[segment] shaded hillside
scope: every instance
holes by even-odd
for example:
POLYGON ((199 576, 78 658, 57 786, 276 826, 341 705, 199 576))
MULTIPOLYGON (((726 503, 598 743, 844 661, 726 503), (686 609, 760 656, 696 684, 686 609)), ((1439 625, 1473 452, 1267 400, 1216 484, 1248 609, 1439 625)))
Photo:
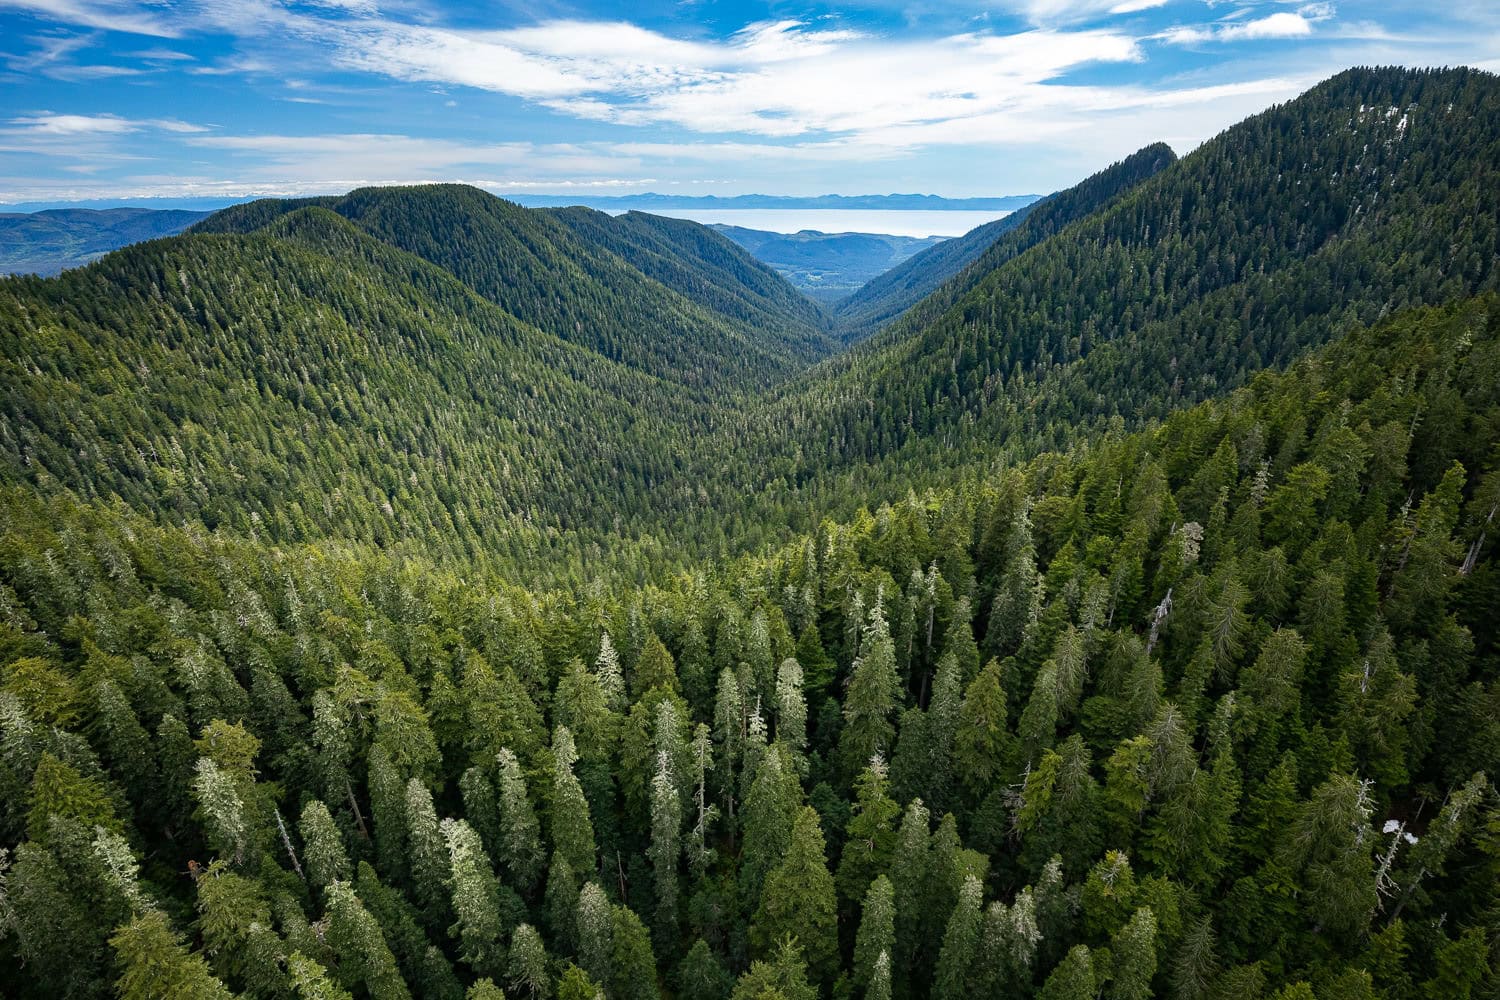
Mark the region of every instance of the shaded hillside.
POLYGON ((828 318, 773 269, 711 226, 638 212, 612 216, 585 207, 546 210, 585 243, 611 251, 650 277, 699 304, 763 331, 780 330, 800 358, 829 352, 833 345, 823 336, 830 325, 828 318))
MULTIPOLYGON (((253 202, 222 211, 196 227, 199 232, 252 231, 281 214, 312 204, 329 208, 385 242, 441 266, 478 293, 531 325, 628 365, 697 388, 723 389, 770 382, 821 350, 819 329, 810 325, 804 306, 791 296, 769 301, 749 319, 716 311, 712 304, 695 301, 643 272, 606 247, 579 238, 555 216, 543 211, 525 209, 474 188, 455 185, 365 188, 337 198, 253 202)), ((682 272, 700 267, 689 257, 678 257, 672 265, 682 272)), ((703 271, 696 283, 706 289, 719 279, 703 271)))
POLYGON ((46 492, 65 487, 90 500, 115 497, 168 523, 201 522, 279 541, 339 536, 475 562, 549 561, 549 547, 612 529, 675 464, 672 456, 706 433, 713 409, 690 400, 674 385, 537 330, 472 292, 444 270, 377 240, 327 209, 304 207, 246 235, 189 235, 132 247, 57 278, 0 281, 0 384, 4 385, 3 477, 46 492))
POLYGON ((932 247, 871 281, 839 304, 834 312, 840 339, 847 343, 857 342, 921 302, 923 309, 905 318, 908 330, 936 315, 939 309, 957 300, 983 275, 1102 206, 1176 161, 1175 154, 1165 144, 1155 143, 1064 191, 1050 196, 957 238, 932 247))

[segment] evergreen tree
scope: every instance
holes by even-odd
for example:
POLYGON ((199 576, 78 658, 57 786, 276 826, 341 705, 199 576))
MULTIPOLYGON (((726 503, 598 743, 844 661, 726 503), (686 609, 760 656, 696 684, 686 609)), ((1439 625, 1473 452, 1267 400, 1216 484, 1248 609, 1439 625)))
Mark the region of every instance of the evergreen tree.
POLYGON ((760 956, 770 956, 776 943, 786 937, 795 937, 803 949, 810 978, 815 983, 831 983, 836 973, 838 956, 837 909, 833 879, 827 868, 824 840, 818 814, 811 806, 804 806, 797 815, 783 859, 767 876, 751 929, 751 940, 760 956))
POLYGON ((972 995, 973 969, 979 953, 983 925, 982 890, 979 880, 970 874, 965 880, 958 897, 958 901, 948 922, 938 960, 932 995, 937 1000, 958 999, 972 995))
POLYGON ((883 873, 871 883, 865 895, 853 955, 853 983, 856 990, 863 990, 867 996, 873 990, 879 958, 885 957, 887 988, 891 977, 890 956, 895 950, 895 929, 896 913, 893 885, 883 873))
POLYGON ((1148 906, 1136 910, 1132 917, 1111 939, 1110 951, 1112 956, 1111 973, 1105 991, 1110 1000, 1147 1000, 1151 995, 1151 984, 1157 968, 1157 926, 1153 911, 1148 906))
POLYGON ((659 1000, 659 992, 656 980, 657 963, 646 928, 632 910, 624 906, 614 906, 613 910, 612 947, 610 962, 612 973, 609 994, 615 1000, 659 1000))
POLYGON ((545 858, 541 841, 540 825, 531 804, 519 760, 507 749, 502 749, 497 757, 499 777, 500 858, 516 887, 524 894, 530 894, 540 882, 545 858))
POLYGON ((335 881, 348 882, 352 877, 353 871, 339 831, 325 805, 320 800, 312 799, 304 808, 299 824, 299 830, 303 843, 303 855, 309 877, 315 886, 324 887, 335 881))
POLYGON ((761 897, 762 884, 768 873, 782 862, 792 841, 793 831, 802 802, 801 788, 795 771, 788 762, 786 752, 779 743, 769 748, 757 770, 745 803, 744 822, 744 846, 741 854, 738 886, 745 909, 753 914, 761 897))
POLYGON ((671 654, 659 638, 653 632, 648 637, 637 660, 632 676, 631 693, 633 698, 639 700, 648 692, 657 690, 676 694, 679 689, 678 676, 671 654))
POLYGON ((441 833, 448 849, 452 905, 457 921, 448 934, 460 940, 460 958, 479 974, 500 975, 504 965, 501 941, 507 930, 502 921, 499 898, 499 885, 494 875, 491 861, 485 851, 478 835, 466 821, 451 819, 442 820, 441 833))
POLYGON ((775 688, 776 738, 796 753, 801 753, 807 745, 807 705, 803 691, 803 671, 796 659, 788 658, 782 662, 778 670, 775 688))
POLYGON ((876 959, 873 971, 870 976, 868 986, 864 994, 865 1000, 891 1000, 893 987, 890 956, 888 952, 882 951, 876 959))
POLYGON ((676 780, 673 774, 669 751, 664 748, 658 752, 658 768, 652 782, 651 807, 651 839, 648 853, 652 863, 656 902, 655 926, 656 938, 663 951, 670 951, 677 938, 678 910, 678 869, 681 853, 682 807, 676 780))
MULTIPOLYGON (((552 755, 551 837, 555 849, 562 854, 575 874, 592 874, 596 868, 594 832, 588 803, 572 768, 577 756, 571 733, 563 726, 558 726, 554 733, 552 755)), ((594 972, 585 965, 585 971, 594 972)))
POLYGON ((578 941, 578 959, 580 966, 595 982, 612 983, 614 979, 613 952, 614 921, 610 903, 596 882, 588 882, 580 891, 577 904, 576 929, 578 941))
POLYGON ((894 822, 902 809, 887 795, 886 766, 877 755, 869 763, 855 783, 856 799, 848 825, 836 881, 840 896, 849 901, 860 900, 873 879, 888 869, 895 840, 894 822))
POLYGON ((953 743, 955 769, 962 783, 974 797, 981 797, 991 788, 1010 758, 1013 741, 1008 729, 1006 696, 1002 686, 999 662, 992 659, 969 683, 963 698, 953 743))
POLYGON ((893 747, 895 733, 890 717, 896 709, 899 687, 894 648, 883 611, 877 602, 861 638, 861 654, 853 667, 843 708, 844 727, 838 747, 844 773, 853 776, 875 755, 889 752, 893 747))
POLYGON ((889 874, 894 892, 896 923, 893 976, 899 993, 903 991, 924 935, 922 930, 926 916, 926 902, 933 876, 931 860, 930 815, 919 798, 908 804, 899 829, 889 874))
POLYGON ((430 791, 416 778, 411 778, 406 785, 406 815, 413 897, 431 928, 445 925, 448 911, 448 884, 450 872, 449 850, 442 833, 430 791))
POLYGON ((365 908, 348 883, 334 881, 326 889, 327 942, 337 959, 341 983, 352 990, 362 987, 373 1000, 410 1000, 410 993, 397 968, 396 961, 384 939, 379 925, 365 908))
POLYGON ((351 995, 330 980, 322 966, 297 951, 287 957, 287 974, 299 1000, 352 1000, 351 995))
POLYGON ((1088 1000, 1098 995, 1092 956, 1087 945, 1074 946, 1049 976, 1038 994, 1038 1000, 1088 1000))
POLYGON ((376 853, 380 870, 392 878, 401 878, 407 871, 407 829, 405 788, 383 747, 375 745, 369 754, 368 783, 376 853))
POLYGON ((189 1000, 229 1000, 231 994, 224 984, 213 976, 202 958, 187 951, 171 928, 165 915, 159 911, 151 910, 138 916, 122 927, 109 940, 117 956, 121 974, 114 987, 121 1000, 156 1000, 162 998, 189 1000))
POLYGON ((528 924, 520 924, 513 932, 510 948, 507 971, 507 979, 511 989, 517 995, 535 1000, 548 1000, 551 995, 551 982, 546 951, 541 936, 528 924))

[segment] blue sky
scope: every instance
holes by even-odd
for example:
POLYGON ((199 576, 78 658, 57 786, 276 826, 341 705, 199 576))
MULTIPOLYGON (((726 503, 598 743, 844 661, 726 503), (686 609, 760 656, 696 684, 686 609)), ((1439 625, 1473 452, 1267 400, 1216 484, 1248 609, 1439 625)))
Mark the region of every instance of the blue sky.
POLYGON ((0 202, 336 192, 367 183, 454 180, 514 192, 785 194, 918 192, 965 196, 1051 191, 1159 138, 1183 153, 1221 129, 1352 64, 1473 65, 1500 71, 1500 1, 1388 2, 1245 0, 946 0, 752 3, 709 0, 439 3, 434 0, 0 0, 0 202))

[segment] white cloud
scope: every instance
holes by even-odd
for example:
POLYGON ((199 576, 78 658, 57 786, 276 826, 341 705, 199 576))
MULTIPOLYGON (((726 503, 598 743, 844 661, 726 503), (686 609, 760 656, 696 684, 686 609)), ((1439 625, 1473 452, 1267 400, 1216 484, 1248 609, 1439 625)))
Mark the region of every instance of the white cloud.
POLYGON ((1243 10, 1216 24, 1197 26, 1180 26, 1171 28, 1157 36, 1170 44, 1189 45, 1217 42, 1304 38, 1313 35, 1315 23, 1332 19, 1335 12, 1331 3, 1306 4, 1296 12, 1283 11, 1250 20, 1234 19, 1243 14, 1243 10))
POLYGON ((110 114, 90 115, 40 113, 8 119, 9 124, 16 127, 4 131, 9 135, 24 134, 50 136, 85 136, 118 135, 153 130, 182 134, 209 132, 207 127, 171 119, 129 119, 110 114))
POLYGON ((752 26, 718 43, 685 42, 629 25, 557 23, 514 31, 477 34, 408 27, 367 31, 342 43, 339 59, 347 65, 413 81, 469 86, 541 101, 547 106, 578 117, 633 125, 666 124, 706 133, 738 132, 770 136, 797 136, 817 132, 840 133, 989 113, 1003 108, 1072 69, 1092 63, 1134 61, 1142 56, 1131 36, 1106 30, 1064 32, 1040 30, 1011 35, 965 34, 933 39, 872 39, 851 32, 815 30, 795 20, 752 26))
POLYGON ((1027 0, 1023 3, 1007 5, 1016 7, 1035 24, 1057 24, 1074 22, 1104 15, 1123 15, 1135 13, 1167 5, 1171 0, 1027 0))
POLYGON ((1109 9, 1109 13, 1119 15, 1139 12, 1163 6, 1170 0, 1123 0, 1109 9))
POLYGON ((141 5, 123 0, 0 0, 0 9, 14 9, 45 17, 58 22, 106 30, 168 38, 180 37, 183 29, 170 18, 162 18, 141 10, 141 5))

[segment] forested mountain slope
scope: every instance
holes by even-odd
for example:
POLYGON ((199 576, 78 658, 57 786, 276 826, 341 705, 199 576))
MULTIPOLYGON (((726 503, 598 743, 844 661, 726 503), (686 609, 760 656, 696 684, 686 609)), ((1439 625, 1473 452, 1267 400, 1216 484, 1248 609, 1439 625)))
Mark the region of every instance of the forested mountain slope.
POLYGON ((593 529, 612 532, 674 465, 673 456, 706 434, 716 409, 683 389, 531 327, 472 292, 446 271, 377 240, 324 207, 290 212, 248 235, 194 235, 141 244, 56 278, 0 281, 0 383, 4 385, 0 477, 49 492, 63 487, 89 499, 113 497, 171 523, 197 522, 275 541, 348 538, 464 561, 546 567, 554 545, 577 546, 593 529))
POLYGON ((1124 193, 1175 161, 1175 153, 1165 144, 1155 143, 1077 184, 964 235, 928 249, 873 280, 838 305, 834 312, 840 339, 847 343, 863 340, 888 321, 901 317, 901 330, 892 333, 892 338, 921 328, 962 297, 990 272, 1081 218, 1099 210, 1124 193))
POLYGON ((280 215, 310 205, 329 208, 384 242, 443 267, 479 294, 531 325, 641 370, 697 388, 726 388, 767 383, 828 350, 821 317, 795 294, 770 292, 781 279, 732 247, 715 246, 720 261, 713 265, 692 257, 686 240, 656 239, 653 249, 672 258, 651 264, 658 274, 650 274, 614 252, 618 246, 582 239, 550 212, 525 209, 475 188, 456 185, 365 188, 339 198, 259 201, 226 209, 195 227, 195 232, 250 232, 280 215), (748 312, 733 294, 710 293, 701 302, 682 293, 721 284, 726 269, 758 286, 758 307, 748 312))
POLYGON ((1420 71, 1349 70, 1290 102, 1236 125, 1114 201, 993 269, 929 323, 887 331, 786 385, 775 404, 744 411, 740 424, 724 431, 736 445, 711 452, 745 457, 734 492, 758 489, 759 496, 741 502, 742 519, 721 523, 730 537, 864 503, 977 466, 997 468, 1046 447, 1064 446, 1093 429, 1136 425, 1217 394, 1392 310, 1496 288, 1500 272, 1500 77, 1472 70, 1420 71))
POLYGON ((586 207, 542 210, 566 226, 581 242, 614 253, 648 276, 698 303, 764 332, 774 332, 785 338, 801 359, 828 352, 831 346, 823 336, 831 325, 827 317, 774 270, 710 227, 687 221, 633 211, 614 217, 586 207))
MULTIPOLYGON (((545 595, 358 546, 268 546, 242 535, 158 526, 116 506, 0 491, 0 990, 12 997, 364 998, 810 1000, 817 997, 1342 1000, 1494 997, 1500 903, 1500 673, 1495 515, 1500 503, 1500 300, 1402 314, 1226 398, 1175 414, 1159 428, 1038 458, 963 489, 932 493, 819 529, 772 554, 686 574, 666 587, 545 595)), ((218 238, 246 268, 292 244, 256 236, 218 238)), ((196 239, 157 244, 193 289, 196 239)), ((305 211, 289 224, 325 227, 324 215, 305 211)))

